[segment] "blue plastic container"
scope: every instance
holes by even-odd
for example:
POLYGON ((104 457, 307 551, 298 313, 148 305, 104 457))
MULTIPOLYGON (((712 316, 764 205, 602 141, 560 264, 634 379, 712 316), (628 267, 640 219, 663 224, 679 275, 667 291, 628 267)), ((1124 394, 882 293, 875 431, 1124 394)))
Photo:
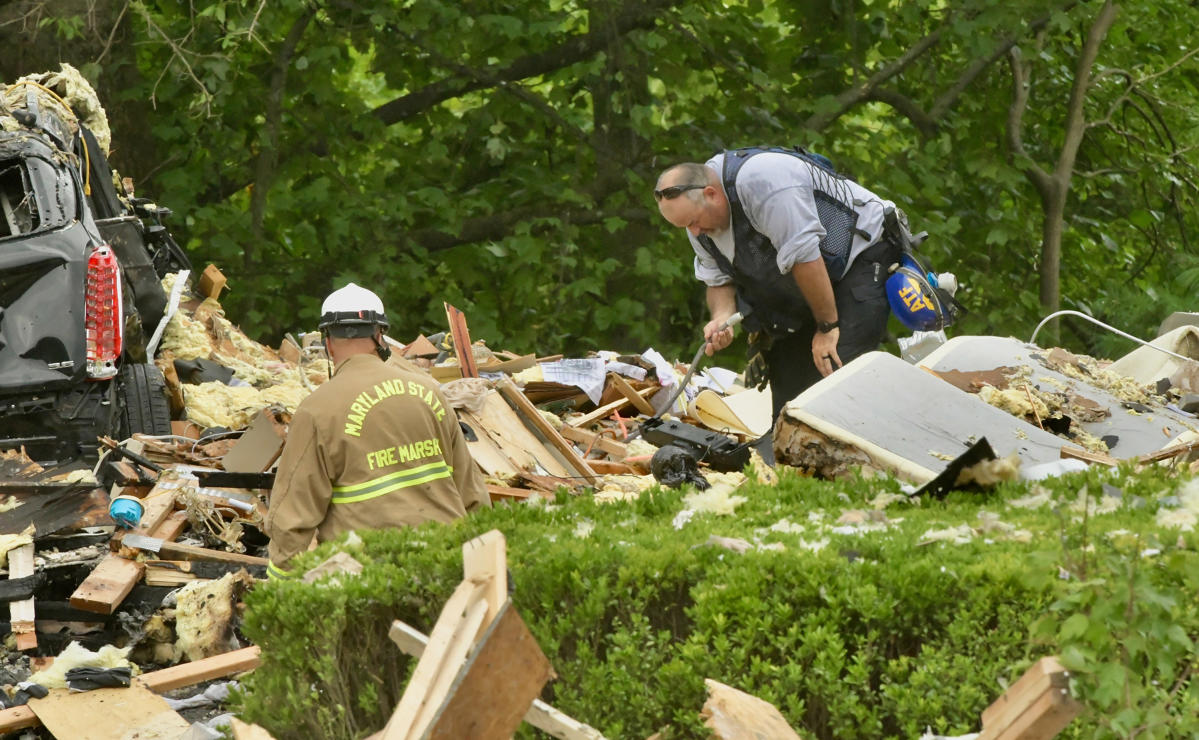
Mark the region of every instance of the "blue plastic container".
POLYGON ((140 501, 131 497, 117 497, 110 502, 109 516, 119 525, 126 528, 132 528, 137 526, 143 513, 143 507, 140 501))

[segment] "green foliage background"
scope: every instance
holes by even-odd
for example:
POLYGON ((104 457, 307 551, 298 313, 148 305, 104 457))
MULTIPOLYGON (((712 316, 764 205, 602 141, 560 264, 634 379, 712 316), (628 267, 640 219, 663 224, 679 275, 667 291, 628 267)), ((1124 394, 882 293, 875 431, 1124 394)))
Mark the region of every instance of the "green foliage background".
POLYGON ((1185 738, 1199 733, 1199 687, 1194 679, 1199 622, 1199 560, 1195 534, 1159 525, 1156 517, 1199 505, 1199 482, 1156 471, 1135 475, 1095 470, 1035 485, 1007 483, 991 493, 954 492, 944 502, 892 503, 884 510, 888 524, 860 529, 841 521, 846 512, 869 510, 876 496, 900 488, 891 478, 823 483, 787 472, 776 487, 751 482, 736 492, 748 498, 732 515, 698 514, 680 529, 673 524, 687 492, 652 489, 632 503, 603 504, 562 494, 554 504, 500 506, 449 525, 361 533, 361 545, 329 543, 298 561, 300 571, 343 549, 365 564, 363 573, 334 585, 272 581, 247 597, 246 636, 263 648, 263 665, 247 678, 236 711, 283 738, 363 738, 386 724, 413 665, 385 637, 393 619, 402 619, 427 634, 462 574, 461 544, 493 528, 505 533, 516 606, 558 674, 541 698, 613 738, 705 738, 698 715, 708 677, 772 701, 804 738, 916 738, 927 730, 954 736, 979 731, 979 716, 1034 660, 1060 654, 1088 711, 1068 728, 1063 738, 1185 738), (937 541, 929 533, 963 527, 974 530, 963 545, 937 541), (742 538, 750 549, 740 554, 713 543, 712 536, 742 538), (1041 507, 1021 508, 1011 502, 1034 494, 1045 497, 1041 507))
MULTIPOLYGON (((867 186, 899 203, 932 238, 925 249, 935 268, 958 273, 971 314, 954 331, 1026 336, 1052 306, 1037 291, 1043 272, 1060 280, 1061 307, 1083 311, 1138 335, 1151 335, 1170 310, 1192 309, 1199 267, 1195 248, 1195 108, 1199 75, 1190 30, 1199 25, 1199 8, 1187 1, 1109 3, 968 0, 962 3, 810 0, 556 0, 540 3, 475 0, 277 1, 71 0, 50 4, 21 0, 0 8, 0 31, 12 50, 0 63, 5 80, 69 60, 95 80, 114 121, 116 166, 176 213, 174 227, 199 266, 212 260, 232 277, 228 314, 264 341, 313 325, 320 300, 331 288, 352 279, 382 292, 401 340, 444 328, 443 299, 466 311, 474 336, 517 351, 639 350, 649 346, 686 356, 705 318, 701 289, 691 276, 687 242, 661 220, 648 192, 662 167, 680 160, 702 160, 721 148, 760 143, 803 144, 824 153, 867 186), (1117 13, 1103 38, 1078 110, 1085 131, 1075 160, 1064 168, 1068 187, 1060 272, 1041 263, 1046 210, 1029 172, 1055 172, 1070 124, 1070 97, 1084 41, 1107 4, 1117 13), (1010 144, 1014 49, 1027 66, 1028 103, 1020 121, 1021 149, 1010 144)), ((1118 356, 1131 347, 1086 323, 1068 318, 1061 339, 1076 349, 1118 356)))

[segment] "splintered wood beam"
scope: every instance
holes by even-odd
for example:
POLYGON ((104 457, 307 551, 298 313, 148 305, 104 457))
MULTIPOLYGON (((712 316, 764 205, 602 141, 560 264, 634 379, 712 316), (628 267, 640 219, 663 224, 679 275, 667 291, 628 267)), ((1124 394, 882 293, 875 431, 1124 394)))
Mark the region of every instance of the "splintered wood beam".
POLYGON ((1100 464, 1113 467, 1119 464, 1119 460, 1106 454, 1091 451, 1081 448, 1065 445, 1061 447, 1060 456, 1061 459, 1075 459, 1090 463, 1100 464))
POLYGON ((1055 657, 1046 657, 1037 662, 998 699, 982 713, 983 729, 976 740, 1041 740, 1055 737, 1063 729, 1082 711, 1083 706, 1069 695, 1069 674, 1055 657))
POLYGON ((528 489, 517 488, 493 484, 484 484, 487 490, 492 503, 496 503, 500 501, 521 500, 526 499, 534 492, 528 489))
POLYGON ((202 682, 252 670, 261 664, 261 649, 257 646, 250 646, 242 649, 181 664, 144 674, 136 679, 156 693, 162 693, 176 689, 194 685, 202 682))
POLYGON ((608 380, 638 411, 649 416, 654 416, 655 412, 653 407, 646 398, 639 394, 625 378, 617 373, 608 373, 608 380))
MULTIPOLYGON (((18 651, 34 650, 38 646, 35 625, 35 606, 34 597, 9 603, 11 629, 16 638, 16 646, 18 651)), ((30 543, 11 550, 8 554, 8 576, 9 580, 32 577, 36 571, 34 559, 34 544, 30 543)))
MULTIPOLYGON (((628 456, 628 446, 613 438, 589 431, 577 428, 568 424, 564 424, 560 432, 564 438, 572 441, 601 451, 620 460, 628 456)), ((588 464, 594 466, 594 461, 589 460, 588 464)))
POLYGON ((506 539, 500 530, 491 530, 463 544, 464 572, 464 579, 487 584, 487 588, 483 596, 489 606, 482 627, 486 628, 497 615, 501 607, 508 597, 508 589, 506 555, 506 539))
POLYGON ((1184 454, 1199 448, 1199 441, 1179 444, 1164 448, 1155 452, 1149 453, 1136 458, 1135 462, 1139 465, 1143 465, 1177 457, 1184 454))
POLYGON ((115 555, 107 555, 70 596, 71 607, 99 614, 112 614, 141 578, 144 566, 140 563, 115 555))
POLYGON ((445 692, 434 696, 433 719, 420 736, 435 740, 455 740, 459 738, 509 738, 516 730, 546 682, 555 675, 548 660, 511 602, 506 602, 497 617, 483 634, 463 665, 454 667, 454 679, 445 692))
MULTIPOLYGON (((621 398, 594 410, 584 416, 570 422, 570 426, 577 428, 582 428, 594 422, 607 417, 631 403, 627 398, 621 398)), ((644 399, 660 390, 660 388, 653 386, 634 392, 644 399)))
POLYGON ((162 558, 195 561, 230 563, 246 565, 254 565, 266 567, 269 561, 265 558, 237 553, 232 553, 220 550, 211 549, 163 540, 156 551, 162 558))
MULTIPOLYGON (((532 726, 562 740, 605 740, 604 736, 597 730, 568 716, 540 699, 535 699, 522 719, 532 726)), ((388 636, 404 653, 412 657, 420 658, 428 642, 428 637, 416 629, 400 620, 394 620, 390 628, 388 636)))
POLYGON ((536 407, 515 384, 511 379, 505 377, 497 383, 499 390, 514 407, 566 460, 578 473, 590 483, 594 484, 596 480, 595 473, 572 446, 547 422, 536 407))
POLYGON ((429 691, 441 670, 447 652, 465 618, 464 614, 472 605, 481 602, 486 585, 463 580, 447 601, 435 625, 426 650, 422 655, 402 696, 383 732, 385 740, 406 740, 409 736, 429 691))
POLYGON ((463 377, 479 377, 477 367, 475 362, 468 328, 465 316, 462 311, 445 301, 444 305, 454 345, 454 349, 463 377))

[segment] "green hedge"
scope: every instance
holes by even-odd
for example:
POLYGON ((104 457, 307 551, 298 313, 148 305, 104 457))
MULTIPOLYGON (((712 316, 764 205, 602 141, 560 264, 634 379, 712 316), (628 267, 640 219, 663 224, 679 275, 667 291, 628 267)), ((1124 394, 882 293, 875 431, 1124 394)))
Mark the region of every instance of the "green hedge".
MULTIPOLYGON (((917 738, 926 728, 947 736, 978 731, 979 715, 1032 661, 1046 654, 1067 655, 1094 709, 1071 726, 1064 737, 1130 736, 1129 727, 1166 718, 1153 737, 1190 737, 1199 731, 1195 682, 1182 678, 1199 632, 1194 534, 1162 529, 1153 521, 1161 498, 1177 497, 1179 481, 1156 473, 1136 478, 1092 472, 1051 482, 1059 506, 1032 510, 1009 506, 1030 489, 1013 483, 987 493, 954 492, 945 502, 891 503, 886 530, 849 532, 836 529, 838 517, 899 486, 889 479, 826 483, 786 473, 777 487, 750 482, 736 493, 749 499, 730 516, 699 514, 678 530, 671 523, 683 506, 683 492, 653 489, 631 504, 598 504, 589 498, 561 496, 551 504, 500 506, 455 524, 361 533, 362 544, 346 547, 366 568, 338 585, 271 582, 249 594, 244 633, 263 649, 263 665, 246 679, 236 710, 243 716, 286 738, 358 738, 383 727, 413 665, 385 636, 396 617, 428 633, 462 573, 461 543, 492 528, 505 532, 516 605, 559 675, 542 694, 546 701, 614 738, 706 737, 698 717, 708 676, 773 702, 804 736, 812 738, 917 738), (1076 513, 1068 506, 1082 493, 1097 501, 1123 487, 1125 494, 1117 511, 1091 515, 1076 513), (965 524, 981 530, 968 544, 927 543, 925 533, 965 524), (1121 680, 1141 686, 1135 709, 1110 700, 1116 665, 1128 666, 1121 680), (741 553, 708 544, 709 535, 741 538, 760 548, 741 553), (1120 630, 1151 634, 1138 657, 1115 639, 1120 630), (980 510, 992 512, 1029 538, 981 525, 980 510), (1102 620, 1114 620, 1112 602, 1135 613, 1105 634, 1102 620), (1143 556, 1156 537, 1160 553, 1143 556)), ((299 567, 315 565, 339 547, 336 542, 304 556, 299 567)))

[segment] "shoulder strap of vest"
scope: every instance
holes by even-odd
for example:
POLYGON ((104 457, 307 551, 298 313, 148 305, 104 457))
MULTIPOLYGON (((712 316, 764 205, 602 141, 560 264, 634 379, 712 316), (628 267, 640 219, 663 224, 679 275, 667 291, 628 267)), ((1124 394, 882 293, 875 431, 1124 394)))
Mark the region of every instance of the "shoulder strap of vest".
POLYGON ((710 237, 702 234, 696 238, 700 244, 709 254, 717 264, 721 271, 733 278, 736 282, 737 273, 733 265, 723 253, 718 248, 710 237))

